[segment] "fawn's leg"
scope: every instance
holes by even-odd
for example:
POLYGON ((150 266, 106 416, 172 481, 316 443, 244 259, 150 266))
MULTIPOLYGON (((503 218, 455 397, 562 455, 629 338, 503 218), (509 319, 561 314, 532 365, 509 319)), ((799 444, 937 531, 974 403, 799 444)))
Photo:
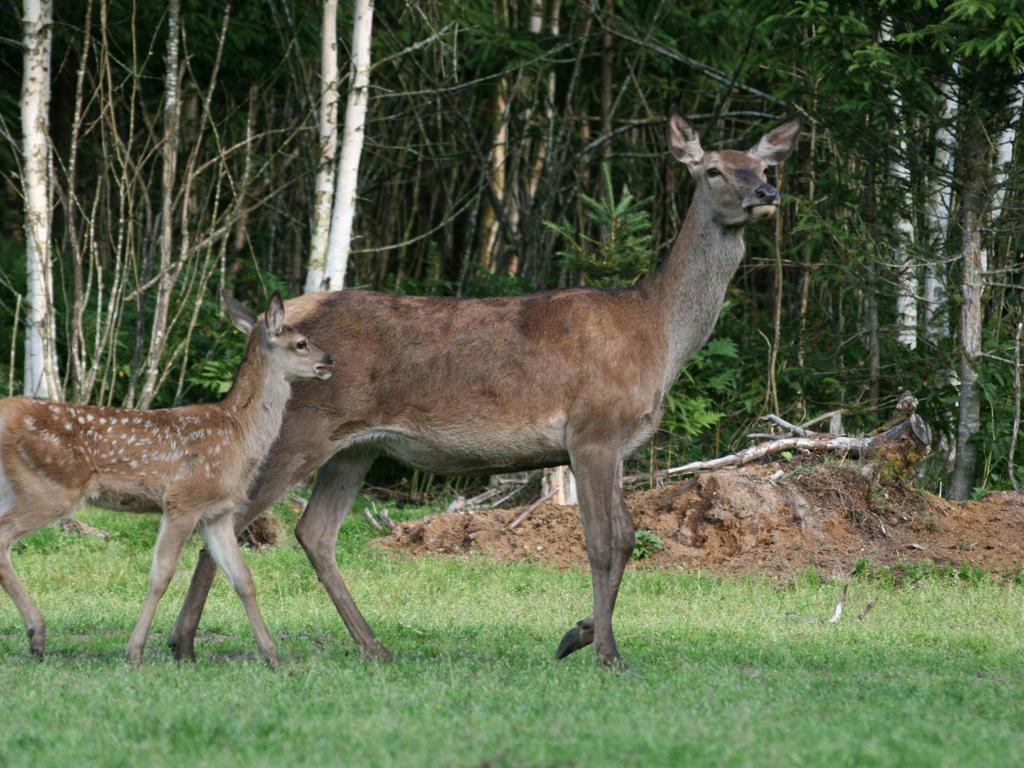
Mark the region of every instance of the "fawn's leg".
POLYGON ((14 542, 26 534, 58 519, 74 507, 64 503, 56 504, 40 498, 24 498, 14 503, 0 518, 0 583, 15 604, 25 623, 31 653, 41 657, 45 646, 46 626, 41 613, 15 572, 11 558, 11 549, 14 542))
POLYGON ((198 514, 194 512, 185 513, 168 510, 162 518, 160 531, 154 553, 150 576, 150 590, 145 600, 141 614, 127 646, 126 659, 129 663, 136 664, 141 661, 150 625, 158 605, 175 571, 183 546, 194 529, 198 514))
POLYGON ((255 596, 255 590, 251 574, 242 556, 235 532, 234 515, 227 513, 201 527, 201 534, 213 559, 228 578, 242 602, 248 617, 262 656, 269 666, 276 667, 280 665, 280 659, 269 631, 261 615, 255 596))
MULTIPOLYGON (((195 660, 194 645, 196 632, 216 573, 216 565, 207 548, 200 550, 198 561, 184 602, 168 642, 177 660, 195 660)), ((235 534, 242 532, 272 504, 291 484, 291 474, 279 471, 261 475, 250 499, 242 510, 234 519, 235 534)))
POLYGON ((42 656, 45 644, 46 630, 44 621, 41 613, 15 572, 11 559, 11 548, 14 540, 9 537, 5 537, 0 540, 0 583, 15 604, 24 621, 29 641, 30 652, 37 656, 42 656))

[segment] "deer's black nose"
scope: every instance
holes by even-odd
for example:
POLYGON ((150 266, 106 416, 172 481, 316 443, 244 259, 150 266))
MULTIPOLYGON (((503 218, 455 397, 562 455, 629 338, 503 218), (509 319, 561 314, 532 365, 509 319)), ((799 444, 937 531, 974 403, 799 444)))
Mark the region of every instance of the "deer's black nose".
POLYGON ((765 183, 756 188, 755 192, 757 196, 763 203, 768 204, 777 202, 779 198, 779 194, 776 188, 769 184, 765 183))
POLYGON ((324 357, 323 364, 327 366, 333 366, 334 364, 333 358, 329 355, 324 354, 324 357))

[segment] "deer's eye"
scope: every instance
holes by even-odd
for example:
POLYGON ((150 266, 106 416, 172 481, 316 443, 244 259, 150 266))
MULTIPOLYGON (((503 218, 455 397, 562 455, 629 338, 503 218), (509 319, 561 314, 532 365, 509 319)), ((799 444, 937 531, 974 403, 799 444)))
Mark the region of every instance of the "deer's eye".
POLYGON ((707 169, 706 174, 709 178, 719 177, 722 175, 720 169, 713 167, 707 169))
POLYGON ((306 350, 308 345, 307 341, 303 339, 299 341, 295 344, 295 348, 299 350, 306 350))

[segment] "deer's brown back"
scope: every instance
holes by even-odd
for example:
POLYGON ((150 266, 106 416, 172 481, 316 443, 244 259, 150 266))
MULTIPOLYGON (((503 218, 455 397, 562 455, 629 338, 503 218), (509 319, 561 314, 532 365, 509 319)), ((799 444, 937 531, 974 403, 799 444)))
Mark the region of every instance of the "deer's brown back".
POLYGON ((616 291, 577 289, 506 298, 474 300, 393 296, 355 291, 306 295, 287 303, 288 320, 334 357, 338 371, 328 383, 295 383, 289 412, 312 408, 333 422, 336 443, 379 438, 385 450, 417 466, 431 466, 431 457, 446 455, 438 472, 565 462, 566 430, 633 434, 639 422, 661 402, 660 384, 667 346, 660 324, 642 316, 649 307, 639 288, 616 291))

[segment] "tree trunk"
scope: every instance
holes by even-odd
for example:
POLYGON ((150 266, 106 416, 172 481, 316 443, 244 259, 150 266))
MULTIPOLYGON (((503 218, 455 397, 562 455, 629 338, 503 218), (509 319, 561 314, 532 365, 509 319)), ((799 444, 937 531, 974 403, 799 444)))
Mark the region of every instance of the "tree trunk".
POLYGON ((959 420, 956 438, 956 458, 950 481, 949 498, 961 500, 967 499, 974 487, 978 449, 972 438, 980 429, 981 395, 976 367, 981 350, 983 274, 985 268, 982 241, 982 223, 986 205, 985 190, 988 167, 987 156, 988 143, 984 125, 975 103, 968 103, 961 140, 964 154, 962 219, 963 243, 961 281, 962 305, 960 319, 960 365, 959 420))
MULTIPOLYGON (((614 8, 614 0, 605 0, 605 6, 603 14, 603 23, 605 27, 602 37, 601 70, 601 131, 604 136, 610 136, 612 132, 611 116, 612 100, 613 52, 613 36, 610 28, 613 20, 614 8)), ((612 143, 610 139, 601 146, 601 155, 603 163, 610 163, 612 156, 612 143)))
MULTIPOLYGON (((914 226, 910 218, 913 204, 910 172, 906 164, 907 151, 906 130, 902 100, 898 93, 892 92, 889 98, 897 120, 897 131, 899 138, 897 144, 898 155, 890 164, 890 172, 901 193, 901 200, 895 216, 895 237, 894 260, 897 272, 897 340, 909 349, 915 349, 917 344, 917 300, 919 289, 916 266, 911 253, 915 238, 914 226)), ((880 37, 883 42, 892 41, 891 21, 887 19, 883 23, 880 37)))
POLYGON ((320 290, 340 290, 343 286, 350 248, 355 209, 358 173, 363 143, 368 99, 373 11, 373 0, 356 0, 353 26, 350 88, 346 107, 344 131, 338 168, 324 274, 320 282, 320 290))
POLYGON ((52 6, 50 0, 25 0, 23 25, 24 63, 21 101, 23 172, 27 275, 27 300, 24 375, 24 391, 26 395, 55 399, 63 397, 57 358, 50 239, 50 174, 49 117, 52 6))
POLYGON ((944 84, 939 88, 945 96, 939 126, 935 133, 935 160, 927 211, 930 233, 932 260, 926 265, 924 289, 925 303, 925 332, 929 340, 934 343, 948 336, 949 331, 946 316, 946 246, 952 201, 953 149, 954 138, 950 129, 957 113, 957 95, 951 86, 944 84))
MULTIPOLYGON (((148 349, 145 364, 145 376, 137 406, 144 409, 150 406, 155 396, 160 362, 166 342, 166 329, 171 295, 177 279, 177 272, 173 264, 173 211, 174 189, 177 168, 180 108, 179 56, 180 34, 180 0, 170 0, 168 7, 168 37, 165 61, 164 120, 162 143, 162 160, 159 265, 160 274, 148 349)), ((130 408, 134 403, 128 402, 130 408)))
POLYGON ((308 271, 304 288, 305 293, 319 291, 326 264, 326 256, 332 209, 337 149, 339 85, 337 43, 337 0, 325 0, 323 7, 321 54, 321 95, 319 117, 319 164, 315 181, 308 271))

